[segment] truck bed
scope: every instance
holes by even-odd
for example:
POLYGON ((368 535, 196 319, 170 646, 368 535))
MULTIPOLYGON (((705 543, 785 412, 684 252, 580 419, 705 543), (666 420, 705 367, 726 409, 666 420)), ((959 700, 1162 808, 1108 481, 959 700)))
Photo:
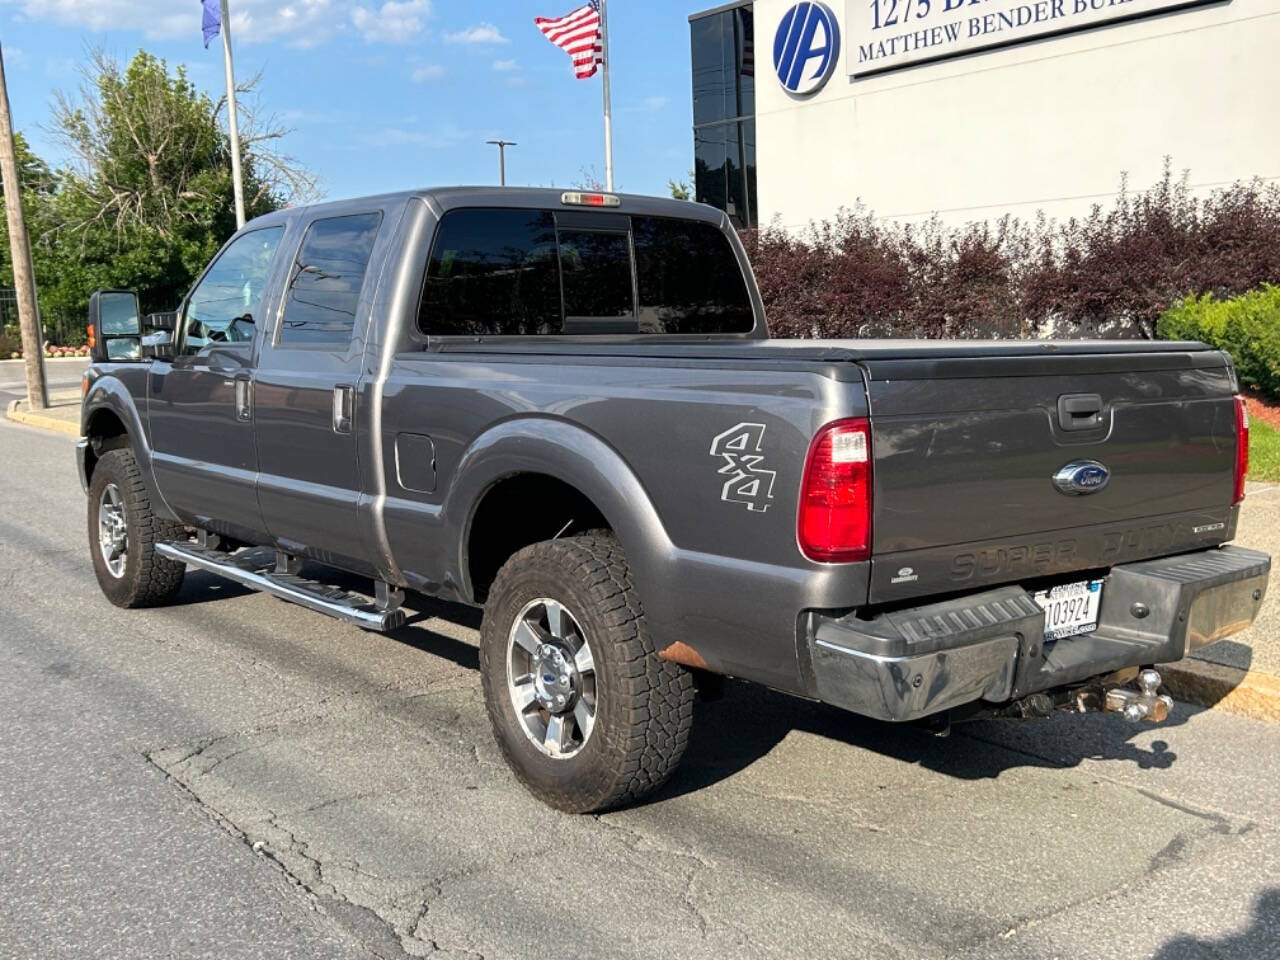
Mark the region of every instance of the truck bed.
POLYGON ((1227 355, 1193 342, 1135 341, 818 341, 812 340, 628 341, 594 338, 587 342, 449 342, 435 348, 444 353, 486 354, 496 360, 636 366, 755 366, 823 374, 863 394, 871 422, 874 471, 873 547, 867 603, 889 604, 1005 583, 1027 583, 1225 543, 1234 533, 1237 510, 1232 504, 1235 381, 1227 355), (1056 471, 1077 462, 1101 463, 1111 476, 1106 488, 1090 495, 1066 496, 1052 484, 1056 471), (1060 400, 1091 397, 1099 405, 1095 426, 1079 430, 1064 424, 1060 400))

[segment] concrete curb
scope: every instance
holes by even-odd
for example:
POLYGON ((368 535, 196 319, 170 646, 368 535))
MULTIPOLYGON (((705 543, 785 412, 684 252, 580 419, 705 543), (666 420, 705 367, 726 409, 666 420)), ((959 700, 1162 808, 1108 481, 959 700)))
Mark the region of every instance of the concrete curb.
POLYGON ((80 436, 79 422, 70 422, 19 409, 23 401, 15 400, 10 403, 6 412, 6 418, 12 421, 67 435, 80 436))
POLYGON ((1268 722, 1280 723, 1280 677, 1260 671, 1251 671, 1193 659, 1185 659, 1175 664, 1158 667, 1164 681, 1163 689, 1177 700, 1199 706, 1207 707, 1268 722))

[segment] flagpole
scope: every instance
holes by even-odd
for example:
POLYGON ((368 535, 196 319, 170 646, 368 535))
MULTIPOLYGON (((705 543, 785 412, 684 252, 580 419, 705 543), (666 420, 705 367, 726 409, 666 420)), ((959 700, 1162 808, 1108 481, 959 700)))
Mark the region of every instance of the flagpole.
POLYGON ((231 145, 233 186, 236 214, 237 230, 245 225, 245 211, 240 142, 238 128, 238 114, 232 50, 231 25, 229 10, 229 0, 221 0, 221 30, 223 43, 227 90, 229 130, 231 145))
POLYGON ((612 192, 614 188, 613 155, 610 76, 611 62, 607 18, 607 0, 600 0, 601 31, 603 52, 603 99, 605 150, 605 190, 612 192))

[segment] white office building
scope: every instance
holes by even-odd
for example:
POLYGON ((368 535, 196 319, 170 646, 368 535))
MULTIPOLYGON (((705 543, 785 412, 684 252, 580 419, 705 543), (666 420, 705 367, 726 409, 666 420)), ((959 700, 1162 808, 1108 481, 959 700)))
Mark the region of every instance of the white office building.
POLYGON ((827 3, 758 0, 715 8, 690 17, 697 198, 728 210, 738 223, 801 227, 860 201, 882 217, 909 220, 938 215, 948 221, 1083 214, 1095 203, 1110 205, 1124 171, 1135 189, 1158 181, 1167 156, 1198 193, 1252 178, 1280 179, 1280 0, 831 0, 827 3))

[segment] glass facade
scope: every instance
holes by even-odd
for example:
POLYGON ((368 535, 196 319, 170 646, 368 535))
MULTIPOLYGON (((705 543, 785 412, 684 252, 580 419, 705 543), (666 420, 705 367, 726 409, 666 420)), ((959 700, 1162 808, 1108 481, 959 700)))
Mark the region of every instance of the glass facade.
POLYGON ((756 186, 755 85, 755 53, 753 12, 750 3, 695 16, 690 20, 694 126, 695 200, 723 209, 739 228, 757 225, 756 186))

